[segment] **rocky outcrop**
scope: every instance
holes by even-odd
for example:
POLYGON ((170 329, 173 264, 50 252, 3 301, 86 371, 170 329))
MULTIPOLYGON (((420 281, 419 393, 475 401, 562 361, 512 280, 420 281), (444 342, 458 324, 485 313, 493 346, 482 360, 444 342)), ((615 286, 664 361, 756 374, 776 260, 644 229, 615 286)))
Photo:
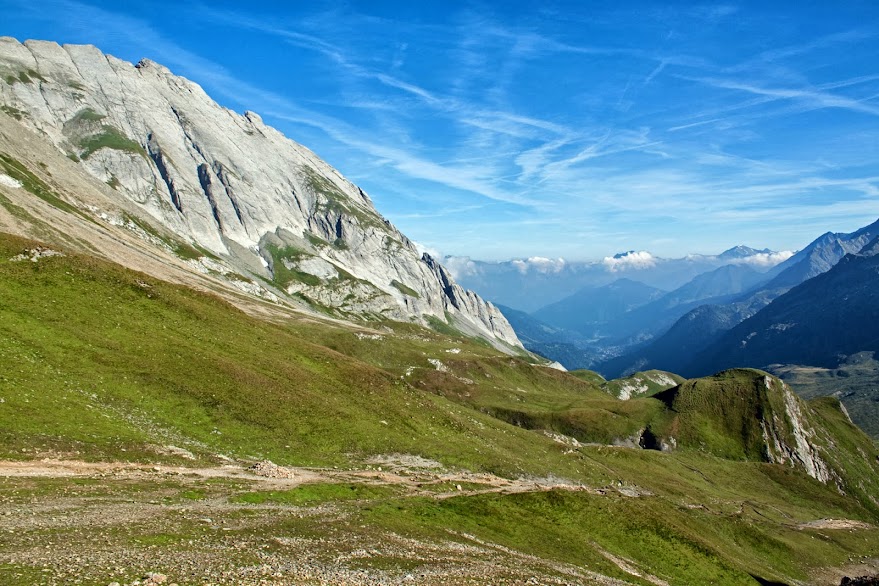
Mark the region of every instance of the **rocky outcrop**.
POLYGON ((654 445, 666 444, 708 451, 718 456, 736 460, 747 460, 781 464, 797 468, 823 483, 833 483, 843 491, 842 476, 831 464, 836 460, 834 442, 815 411, 779 379, 764 372, 750 369, 731 369, 709 377, 689 380, 671 389, 659 393, 653 396, 666 404, 668 410, 651 430, 654 445))
POLYGON ((217 104, 197 85, 146 59, 135 65, 104 54, 94 47, 0 38, 0 103, 23 124, 44 138, 174 233, 241 272, 260 275, 282 294, 293 295, 345 317, 446 323, 467 334, 484 337, 500 348, 521 346, 507 320, 494 306, 456 284, 447 271, 428 256, 422 258, 414 244, 378 213, 367 195, 309 150, 283 136, 251 111, 240 115, 217 104))
POLYGON ((765 418, 760 421, 767 448, 767 459, 773 463, 789 464, 800 467, 810 476, 824 483, 837 478, 820 454, 816 446, 817 431, 804 414, 803 403, 793 392, 789 386, 776 378, 766 375, 762 380, 768 392, 777 392, 782 395, 784 408, 781 413, 773 412, 771 418, 765 418))

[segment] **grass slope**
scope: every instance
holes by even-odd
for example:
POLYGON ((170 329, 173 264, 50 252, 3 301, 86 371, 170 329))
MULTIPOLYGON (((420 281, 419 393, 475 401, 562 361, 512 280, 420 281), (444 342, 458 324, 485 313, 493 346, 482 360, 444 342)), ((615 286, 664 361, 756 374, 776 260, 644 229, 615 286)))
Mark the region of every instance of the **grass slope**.
MULTIPOLYGON (((251 318, 216 298, 79 255, 44 257, 35 262, 9 260, 36 244, 4 235, 0 239, 0 458, 29 459, 51 455, 89 460, 191 463, 161 452, 169 443, 193 451, 199 464, 218 462, 218 453, 242 460, 266 458, 288 465, 359 467, 372 455, 406 453, 437 460, 448 467, 491 472, 507 477, 562 477, 591 488, 579 491, 545 490, 513 494, 484 493, 449 497, 402 494, 398 488, 335 484, 285 491, 255 486, 203 484, 173 478, 135 486, 107 479, 88 490, 111 490, 112 498, 141 503, 163 522, 124 524, 125 555, 145 570, 175 569, 192 551, 225 552, 219 567, 240 563, 246 568, 284 554, 283 540, 319 539, 327 559, 351 563, 351 551, 373 548, 368 567, 402 581, 405 572, 433 566, 435 559, 403 557, 387 545, 402 537, 423 543, 490 544, 495 556, 522 555, 647 585, 649 581, 626 572, 618 561, 672 584, 755 584, 753 575, 776 581, 809 580, 822 568, 835 567, 879 550, 879 530, 840 531, 799 528, 802 523, 828 517, 876 523, 874 471, 865 437, 825 398, 810 407, 837 443, 844 472, 862 487, 843 494, 793 468, 744 459, 723 441, 707 450, 685 446, 673 453, 553 441, 538 430, 605 445, 674 418, 667 403, 650 397, 620 402, 601 390, 594 376, 575 376, 502 355, 484 345, 412 325, 386 323, 369 332, 302 319, 279 324, 251 318), (175 513, 173 503, 210 497, 210 508, 188 515, 175 513), (204 528, 205 511, 229 529, 221 536, 204 528)), ((9 584, 29 584, 40 572, 15 556, 50 537, 71 551, 92 548, 88 531, 16 531, 0 548, 0 579, 9 584)), ((52 493, 75 499, 74 481, 12 479, 0 485, 0 506, 22 502, 52 505, 52 493)), ((720 386, 733 398, 747 386, 731 380, 720 386)), ((96 566, 82 572, 96 572, 90 583, 109 583, 96 566)), ((749 430, 742 435, 745 454, 753 450, 749 430)), ((77 503, 86 508, 100 502, 85 494, 77 503)), ((715 406, 706 389, 697 402, 715 406)))
MULTIPOLYGON (((0 456, 25 457, 23 450, 55 451, 83 458, 156 459, 154 444, 183 442, 188 449, 204 455, 220 453, 243 458, 267 458, 291 464, 340 465, 377 453, 409 452, 476 469, 539 474, 547 465, 533 466, 547 456, 565 471, 571 468, 547 445, 481 414, 471 412, 433 395, 415 390, 394 374, 310 340, 316 328, 356 343, 353 332, 293 323, 285 327, 250 318, 215 297, 172 285, 91 258, 74 256, 42 258, 37 262, 8 260, 34 244, 9 237, 0 238, 0 361, 4 366, 0 381, 0 456)), ((388 353, 408 341, 389 338, 388 353)))

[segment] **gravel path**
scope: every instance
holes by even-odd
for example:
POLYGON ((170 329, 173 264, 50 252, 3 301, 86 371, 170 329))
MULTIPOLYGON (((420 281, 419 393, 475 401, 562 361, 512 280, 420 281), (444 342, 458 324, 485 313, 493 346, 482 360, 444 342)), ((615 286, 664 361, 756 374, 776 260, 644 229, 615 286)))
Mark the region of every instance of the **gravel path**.
POLYGON ((449 529, 446 539, 416 539, 356 524, 350 508, 345 503, 327 502, 306 506, 241 502, 233 496, 254 491, 285 490, 311 483, 337 483, 390 487, 402 496, 441 498, 486 493, 514 493, 555 489, 599 491, 557 479, 506 479, 491 475, 449 471, 421 466, 410 468, 393 460, 362 470, 336 470, 259 466, 254 470, 238 465, 204 468, 44 459, 39 461, 0 462, 0 584, 70 584, 121 585, 275 585, 322 584, 374 585, 395 584, 572 585, 587 584, 621 586, 631 582, 611 578, 590 570, 535 557, 449 529))

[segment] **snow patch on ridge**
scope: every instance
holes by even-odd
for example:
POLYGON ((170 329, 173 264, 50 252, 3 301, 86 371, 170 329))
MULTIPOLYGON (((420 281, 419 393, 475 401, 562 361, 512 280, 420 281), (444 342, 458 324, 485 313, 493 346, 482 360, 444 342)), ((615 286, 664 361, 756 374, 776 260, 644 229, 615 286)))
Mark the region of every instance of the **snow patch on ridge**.
POLYGON ((22 187, 22 183, 14 178, 8 175, 0 173, 0 185, 14 189, 18 189, 22 187))

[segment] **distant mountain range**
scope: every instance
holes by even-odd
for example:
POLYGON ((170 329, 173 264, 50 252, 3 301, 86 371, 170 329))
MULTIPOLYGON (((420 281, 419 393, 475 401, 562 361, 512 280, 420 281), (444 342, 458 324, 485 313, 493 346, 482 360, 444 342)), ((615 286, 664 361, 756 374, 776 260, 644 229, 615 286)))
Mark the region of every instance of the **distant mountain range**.
MULTIPOLYGON (((780 258, 778 253, 738 246, 712 258, 711 263, 723 261, 733 263, 707 270, 670 292, 624 277, 599 287, 585 287, 566 297, 528 314, 505 306, 500 307, 527 349, 560 362, 570 369, 587 368, 641 346, 670 328, 676 320, 697 306, 707 303, 727 303, 738 295, 774 278, 778 270, 768 269, 769 258, 780 258)), ((664 261, 669 268, 680 267, 680 261, 664 261)), ((637 253, 628 252, 613 258, 618 260, 637 253)), ((692 257, 704 265, 709 257, 692 257)))
MULTIPOLYGON (((683 315, 662 335, 643 347, 608 361, 598 367, 603 374, 613 377, 647 368, 658 368, 686 375, 703 371, 695 357, 716 342, 729 330, 758 312, 793 287, 827 271, 847 254, 859 252, 879 234, 879 220, 852 233, 825 233, 805 248, 767 273, 769 279, 755 285, 749 290, 731 300, 702 304, 683 315)), ((767 362, 783 362, 780 357, 767 362)))
POLYGON ((689 375, 717 371, 734 365, 765 366, 773 363, 802 364, 824 367, 836 367, 845 356, 865 351, 879 351, 879 238, 875 238, 857 254, 848 254, 827 271, 803 282, 775 300, 763 309, 726 332, 714 343, 694 358, 683 374, 689 375))
POLYGON ((593 331, 602 324, 612 321, 642 306, 663 296, 665 292, 660 289, 627 278, 623 278, 598 288, 584 288, 566 298, 533 312, 534 317, 549 324, 577 331, 587 336, 595 335, 593 331))
POLYGON ((731 264, 751 267, 758 271, 764 271, 789 258, 792 253, 756 249, 745 246, 736 246, 717 255, 694 254, 675 259, 660 258, 645 251, 628 251, 593 262, 576 262, 538 257, 500 262, 485 262, 462 257, 446 257, 443 262, 461 285, 477 292, 486 299, 521 311, 534 312, 583 290, 603 287, 623 277, 665 291, 675 290, 703 273, 731 264))

